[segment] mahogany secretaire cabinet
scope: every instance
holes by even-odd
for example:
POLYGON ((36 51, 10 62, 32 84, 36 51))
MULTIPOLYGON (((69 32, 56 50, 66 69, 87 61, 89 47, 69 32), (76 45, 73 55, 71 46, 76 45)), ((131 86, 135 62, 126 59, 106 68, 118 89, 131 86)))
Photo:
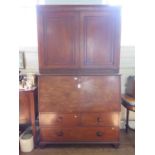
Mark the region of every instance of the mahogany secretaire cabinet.
POLYGON ((120 54, 120 8, 112 6, 96 5, 39 5, 37 9, 38 37, 39 67, 40 75, 38 81, 39 107, 40 144, 53 143, 111 143, 117 145, 119 144, 119 135, 120 95, 120 76, 118 75, 120 54))

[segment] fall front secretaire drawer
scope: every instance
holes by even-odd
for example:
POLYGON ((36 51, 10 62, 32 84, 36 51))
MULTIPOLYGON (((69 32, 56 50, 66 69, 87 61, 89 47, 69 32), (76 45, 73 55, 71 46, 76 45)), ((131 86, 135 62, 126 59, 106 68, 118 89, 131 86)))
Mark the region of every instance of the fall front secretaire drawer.
POLYGON ((64 113, 85 112, 103 112, 116 111, 120 111, 121 100, 120 99, 120 76, 107 75, 103 76, 55 76, 45 75, 39 77, 39 111, 42 112, 55 112, 64 113))

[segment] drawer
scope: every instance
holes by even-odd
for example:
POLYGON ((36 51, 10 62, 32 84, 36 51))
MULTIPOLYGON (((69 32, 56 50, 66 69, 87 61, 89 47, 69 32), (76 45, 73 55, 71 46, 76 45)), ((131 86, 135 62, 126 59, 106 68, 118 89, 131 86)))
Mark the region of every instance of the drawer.
POLYGON ((40 130, 40 141, 43 142, 86 142, 90 141, 95 142, 115 142, 119 140, 119 129, 115 127, 92 127, 90 128, 86 127, 68 128, 55 128, 45 127, 41 127, 40 130))
POLYGON ((40 126, 75 126, 79 125, 80 121, 80 119, 79 114, 66 114, 50 113, 40 113, 39 116, 39 122, 40 126))
POLYGON ((84 126, 115 126, 115 127, 119 126, 119 113, 117 112, 110 112, 106 113, 85 113, 81 114, 81 125, 84 126))

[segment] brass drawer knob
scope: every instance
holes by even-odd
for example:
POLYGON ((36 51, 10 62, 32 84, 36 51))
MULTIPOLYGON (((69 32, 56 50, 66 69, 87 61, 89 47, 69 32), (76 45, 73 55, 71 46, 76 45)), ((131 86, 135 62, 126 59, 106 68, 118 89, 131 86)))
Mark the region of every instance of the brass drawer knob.
POLYGON ((64 134, 64 132, 62 131, 60 131, 55 134, 58 136, 63 136, 64 134))
POLYGON ((101 131, 97 131, 96 133, 96 137, 97 136, 99 137, 103 135, 103 132, 101 131))

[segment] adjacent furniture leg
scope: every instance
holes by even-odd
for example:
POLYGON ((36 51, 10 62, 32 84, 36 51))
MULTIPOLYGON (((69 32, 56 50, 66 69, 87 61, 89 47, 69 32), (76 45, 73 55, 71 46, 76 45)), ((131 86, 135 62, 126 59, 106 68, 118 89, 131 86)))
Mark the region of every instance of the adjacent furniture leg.
POLYGON ((128 129, 129 123, 128 125, 129 121, 129 110, 127 108, 126 119, 126 133, 128 133, 128 129))
POLYGON ((35 119, 35 111, 34 98, 33 92, 31 92, 30 95, 31 95, 29 99, 30 101, 30 111, 31 119, 32 133, 33 134, 34 144, 36 144, 36 132, 35 119))

